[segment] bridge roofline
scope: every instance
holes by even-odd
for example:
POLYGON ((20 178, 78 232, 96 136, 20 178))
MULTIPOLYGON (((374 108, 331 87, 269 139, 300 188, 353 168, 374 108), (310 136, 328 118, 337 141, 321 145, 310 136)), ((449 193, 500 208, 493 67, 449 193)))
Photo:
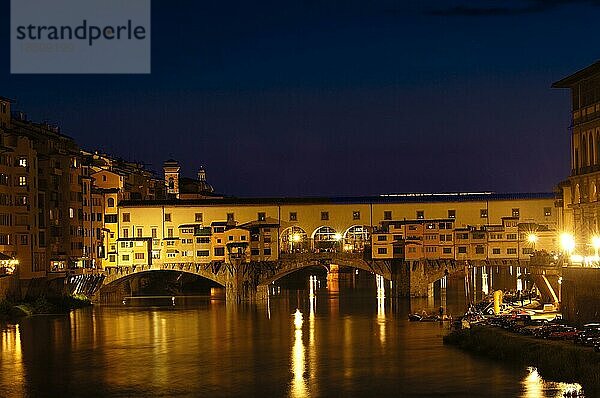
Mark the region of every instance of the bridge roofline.
POLYGON ((220 199, 179 199, 157 200, 129 200, 121 201, 119 205, 125 207, 166 206, 215 206, 228 205, 251 206, 264 206, 326 204, 385 204, 418 203, 457 202, 480 202, 491 201, 555 199, 557 194, 550 192, 522 193, 502 193, 481 192, 477 193, 423 193, 389 194, 377 196, 320 197, 303 197, 287 198, 283 197, 259 198, 245 198, 227 197, 220 199))

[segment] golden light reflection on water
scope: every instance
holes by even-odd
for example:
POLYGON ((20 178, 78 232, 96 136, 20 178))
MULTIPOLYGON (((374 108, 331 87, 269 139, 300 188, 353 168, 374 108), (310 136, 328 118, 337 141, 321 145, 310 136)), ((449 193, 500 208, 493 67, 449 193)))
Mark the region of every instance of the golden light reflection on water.
POLYGON ((292 365, 291 368, 293 376, 291 385, 290 394, 293 397, 304 397, 309 396, 306 381, 304 375, 306 366, 305 359, 305 349, 302 337, 303 315, 298 308, 294 315, 294 324, 295 328, 294 335, 294 344, 292 350, 291 361, 292 365))
POLYGON ((377 290, 377 320, 379 327, 379 337, 381 345, 384 346, 386 338, 386 325, 385 302, 385 281, 383 277, 379 275, 376 276, 377 290))
POLYGON ((7 364, 0 360, 0 380, 3 384, 8 382, 12 393, 16 395, 25 396, 23 389, 24 383, 24 373, 22 355, 21 327, 17 324, 13 327, 9 327, 1 331, 0 359, 7 358, 12 358, 7 364))
POLYGON ((582 386, 577 383, 549 382, 543 379, 535 367, 530 367, 526 369, 528 373, 522 381, 523 391, 522 398, 562 398, 566 396, 578 396, 583 397, 583 393, 582 386))

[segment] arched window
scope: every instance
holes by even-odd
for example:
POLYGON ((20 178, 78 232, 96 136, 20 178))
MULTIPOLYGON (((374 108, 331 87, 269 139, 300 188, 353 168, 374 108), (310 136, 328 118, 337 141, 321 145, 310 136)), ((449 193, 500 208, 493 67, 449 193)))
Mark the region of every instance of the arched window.
POLYGON ((588 141, 589 149, 588 154, 589 152, 589 165, 591 166, 595 164, 595 153, 593 145, 593 133, 590 133, 588 136, 588 141))
POLYGON ((574 195, 574 199, 573 203, 576 204, 577 204, 581 203, 580 190, 579 184, 576 184, 575 189, 574 195))
POLYGON ((587 166, 587 144, 586 140, 585 135, 582 134, 580 141, 581 155, 581 163, 580 167, 582 168, 587 166))
POLYGON ((313 239, 314 249, 319 252, 326 251, 336 251, 342 238, 341 234, 337 233, 332 227, 327 226, 323 226, 316 229, 313 234, 313 239))
POLYGON ((108 198, 107 202, 107 206, 110 207, 115 207, 115 202, 114 198, 108 198))
POLYGON ((351 227, 347 230, 344 235, 344 251, 361 252, 364 250, 364 245, 368 244, 370 237, 368 227, 360 225, 356 225, 351 227))
POLYGON ((590 202, 594 202, 597 201, 597 190, 595 182, 592 181, 590 184, 589 191, 589 200, 590 202))
POLYGON ((282 231, 281 236, 281 246, 280 248, 283 253, 296 253, 308 251, 309 247, 309 242, 307 234, 303 229, 297 226, 292 226, 282 231))
POLYGON ((172 177, 170 177, 168 181, 168 187, 170 190, 174 190, 175 188, 174 178, 172 177))

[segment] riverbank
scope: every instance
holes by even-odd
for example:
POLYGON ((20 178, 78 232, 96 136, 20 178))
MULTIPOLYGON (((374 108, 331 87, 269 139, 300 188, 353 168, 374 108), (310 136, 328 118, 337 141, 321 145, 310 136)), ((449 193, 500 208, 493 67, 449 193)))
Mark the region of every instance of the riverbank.
POLYGON ((598 396, 600 392, 600 355, 590 348, 576 345, 569 341, 557 341, 537 339, 531 337, 513 334, 504 330, 488 326, 474 326, 470 329, 459 330, 452 332, 444 337, 444 344, 452 345, 467 351, 495 360, 506 361, 512 365, 536 367, 542 376, 549 379, 582 384, 587 396, 598 396))
POLYGON ((14 321, 21 317, 40 314, 54 314, 67 313, 74 309, 86 307, 91 305, 91 301, 87 298, 82 296, 63 296, 65 297, 53 298, 40 297, 33 300, 18 301, 6 300, 0 301, 0 320, 5 321, 14 321))

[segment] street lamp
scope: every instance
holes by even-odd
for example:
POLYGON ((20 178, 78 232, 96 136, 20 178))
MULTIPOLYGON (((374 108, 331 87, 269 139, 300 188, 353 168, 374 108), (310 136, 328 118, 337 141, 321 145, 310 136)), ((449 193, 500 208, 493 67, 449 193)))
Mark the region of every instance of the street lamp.
POLYGON ((571 257, 571 255, 575 247, 575 241, 573 235, 570 234, 565 232, 560 235, 560 246, 562 251, 566 254, 567 260, 567 265, 570 265, 571 257))
POLYGON ((538 240, 538 236, 536 234, 532 233, 531 233, 527 235, 527 240, 532 246, 534 252, 535 250, 535 245, 538 240))

